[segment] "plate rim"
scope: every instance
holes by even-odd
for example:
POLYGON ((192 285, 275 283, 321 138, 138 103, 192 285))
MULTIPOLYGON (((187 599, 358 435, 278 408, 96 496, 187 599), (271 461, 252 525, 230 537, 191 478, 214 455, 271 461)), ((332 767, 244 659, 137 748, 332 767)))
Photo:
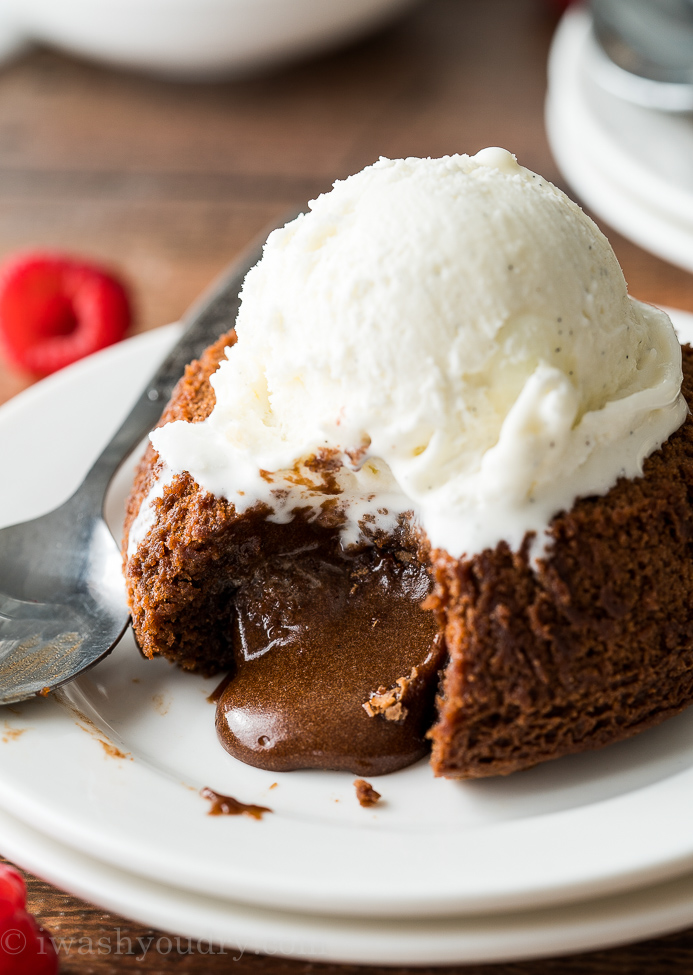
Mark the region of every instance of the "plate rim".
POLYGON ((515 914, 450 920, 437 923, 428 919, 404 926, 382 920, 366 926, 358 919, 338 919, 269 911, 163 886, 76 852, 0 810, 0 827, 5 855, 31 872, 107 910, 170 933, 243 950, 323 962, 403 965, 478 963, 498 963, 562 955, 661 936, 687 927, 693 918, 693 876, 689 875, 657 886, 584 903, 515 914), (286 935, 297 939, 293 951, 286 935))

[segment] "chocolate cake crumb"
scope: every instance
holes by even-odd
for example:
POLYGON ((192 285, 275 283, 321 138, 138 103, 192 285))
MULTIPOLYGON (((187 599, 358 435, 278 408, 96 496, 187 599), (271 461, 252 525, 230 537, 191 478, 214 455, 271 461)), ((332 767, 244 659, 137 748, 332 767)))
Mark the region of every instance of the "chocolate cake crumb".
POLYGON ((399 678, 391 688, 380 686, 377 691, 371 694, 368 701, 362 705, 369 717, 382 716, 388 721, 398 722, 404 720, 409 712, 405 702, 415 691, 420 675, 418 667, 414 666, 408 676, 399 678))
POLYGON ((354 784, 356 791, 356 795, 360 805, 365 808, 374 806, 380 801, 381 795, 374 789, 370 783, 363 779, 355 779, 354 784))
POLYGON ((201 796, 211 801, 212 805, 207 815, 213 816, 222 815, 247 815, 258 820, 261 819, 263 814, 273 812, 270 808, 258 805, 244 803, 232 797, 220 794, 208 787, 205 787, 199 791, 201 796))

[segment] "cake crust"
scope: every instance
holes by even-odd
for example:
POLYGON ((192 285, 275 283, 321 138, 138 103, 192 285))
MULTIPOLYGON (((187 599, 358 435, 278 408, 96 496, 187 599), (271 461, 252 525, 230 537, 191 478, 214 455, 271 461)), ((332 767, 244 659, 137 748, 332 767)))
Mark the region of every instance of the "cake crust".
MULTIPOLYGON (((123 543, 123 560, 127 594, 135 636, 141 651, 150 659, 159 653, 186 669, 212 674, 233 667, 233 652, 230 640, 230 608, 223 589, 214 585, 212 569, 217 555, 207 543, 220 535, 223 543, 223 525, 238 522, 230 505, 203 492, 187 474, 176 477, 156 503, 157 511, 155 523, 134 555, 127 555, 130 531, 141 508, 162 471, 162 465, 155 449, 149 443, 138 467, 126 508, 123 543), (200 632, 206 637, 203 643, 198 639, 200 632), (212 619, 219 625, 210 626, 212 619)), ((175 388, 158 426, 177 420, 200 422, 210 414, 216 400, 209 379, 225 356, 225 349, 236 343, 235 331, 231 330, 223 335, 196 360, 189 364, 175 388)))

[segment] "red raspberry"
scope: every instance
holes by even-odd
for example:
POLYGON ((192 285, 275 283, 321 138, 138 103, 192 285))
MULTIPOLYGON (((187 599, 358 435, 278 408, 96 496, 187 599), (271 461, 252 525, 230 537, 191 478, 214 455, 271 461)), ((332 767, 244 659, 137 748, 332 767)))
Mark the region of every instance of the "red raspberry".
POLYGON ((26 905, 25 886, 21 875, 11 867, 0 865, 0 975, 55 975, 58 971, 58 959, 50 937, 25 910, 26 905))
POLYGON ((130 324, 130 305, 124 286, 104 269, 96 265, 68 257, 45 253, 20 255, 8 261, 0 270, 0 337, 8 360, 14 365, 39 375, 46 375, 123 338, 130 324))

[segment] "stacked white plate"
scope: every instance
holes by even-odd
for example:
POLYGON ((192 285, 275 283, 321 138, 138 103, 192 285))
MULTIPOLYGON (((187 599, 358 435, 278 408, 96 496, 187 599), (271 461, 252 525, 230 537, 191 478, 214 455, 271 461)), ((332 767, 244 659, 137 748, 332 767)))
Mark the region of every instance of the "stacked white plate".
POLYGON ((585 8, 574 8, 565 15, 554 37, 549 63, 549 88, 546 107, 546 125, 552 151, 568 183, 592 211, 624 235, 652 253, 693 272, 693 116, 666 113, 634 105, 604 90, 595 80, 603 68, 603 59, 592 36, 591 17, 585 8))
MULTIPOLYGON (((693 923, 693 709, 630 741, 593 753, 564 759, 508 778, 465 783, 434 779, 426 763, 372 781, 384 799, 370 810, 357 805, 352 775, 320 772, 273 774, 231 760, 215 740, 213 706, 206 701, 216 681, 183 674, 163 661, 145 662, 128 636, 111 656, 60 693, 0 710, 0 851, 34 873, 105 908, 172 933, 257 951, 319 960, 387 964, 416 964, 491 961, 575 952, 660 934, 693 923), (209 802, 198 793, 204 787, 273 809, 262 818, 208 816, 209 802)), ((0 410, 1 523, 34 517, 64 500, 76 486, 177 333, 174 327, 141 336, 97 355, 33 387, 0 410)), ((111 525, 117 532, 132 467, 114 482, 106 508, 111 525)), ((693 336, 693 317, 678 313, 677 322, 693 336)))

